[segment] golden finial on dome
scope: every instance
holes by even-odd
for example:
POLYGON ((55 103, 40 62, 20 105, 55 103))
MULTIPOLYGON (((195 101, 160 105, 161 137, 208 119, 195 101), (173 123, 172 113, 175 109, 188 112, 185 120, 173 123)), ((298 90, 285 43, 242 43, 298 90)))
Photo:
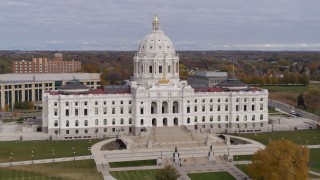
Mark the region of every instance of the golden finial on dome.
POLYGON ((157 15, 155 15, 155 16, 152 23, 153 27, 153 30, 159 30, 160 23, 157 15))

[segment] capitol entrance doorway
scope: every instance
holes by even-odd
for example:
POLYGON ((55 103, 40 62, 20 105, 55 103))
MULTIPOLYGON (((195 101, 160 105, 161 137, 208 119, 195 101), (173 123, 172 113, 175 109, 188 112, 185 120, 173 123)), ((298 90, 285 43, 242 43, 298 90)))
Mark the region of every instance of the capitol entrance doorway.
POLYGON ((163 126, 167 126, 167 118, 164 118, 163 121, 163 126))
POLYGON ((154 118, 152 120, 152 126, 157 126, 157 120, 158 119, 154 118))
POLYGON ((174 125, 177 126, 178 126, 178 118, 174 118, 174 125))

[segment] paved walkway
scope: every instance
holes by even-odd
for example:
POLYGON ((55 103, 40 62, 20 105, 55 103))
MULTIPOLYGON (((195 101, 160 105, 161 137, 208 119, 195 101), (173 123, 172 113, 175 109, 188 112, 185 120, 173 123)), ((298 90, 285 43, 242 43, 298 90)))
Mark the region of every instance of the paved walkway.
POLYGON ((11 162, 0 163, 0 167, 8 167, 13 166, 26 165, 37 164, 41 164, 57 162, 61 162, 83 160, 87 160, 92 158, 91 155, 87 155, 89 156, 84 156, 66 157, 62 158, 46 159, 37 160, 29 161, 23 161, 11 162))

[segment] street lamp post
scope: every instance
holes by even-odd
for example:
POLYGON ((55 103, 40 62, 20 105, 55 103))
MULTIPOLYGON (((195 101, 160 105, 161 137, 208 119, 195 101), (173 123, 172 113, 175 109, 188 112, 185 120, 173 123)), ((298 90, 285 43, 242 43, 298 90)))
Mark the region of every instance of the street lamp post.
POLYGON ((90 160, 91 158, 91 154, 90 147, 88 147, 89 154, 90 156, 90 160))
POLYGON ((52 153, 53 157, 52 155, 53 159, 53 163, 54 161, 54 151, 56 150, 52 149, 52 153))
POLYGON ((33 164, 33 160, 34 156, 33 153, 33 149, 32 151, 32 155, 31 156, 32 160, 32 164, 33 164))
POLYGON ((11 168, 12 159, 11 155, 10 158, 10 166, 11 168))
POLYGON ((74 156, 74 162, 75 160, 75 151, 73 152, 74 156))

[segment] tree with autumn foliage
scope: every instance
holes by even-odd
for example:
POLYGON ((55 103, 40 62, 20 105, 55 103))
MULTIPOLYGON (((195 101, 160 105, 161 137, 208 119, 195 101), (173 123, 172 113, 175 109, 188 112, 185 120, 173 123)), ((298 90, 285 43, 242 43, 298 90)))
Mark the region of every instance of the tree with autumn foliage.
POLYGON ((260 150, 254 154, 252 160, 252 164, 248 164, 248 172, 249 176, 253 179, 260 180, 266 179, 271 180, 288 179, 295 180, 304 180, 308 178, 309 149, 307 147, 295 144, 290 141, 286 140, 276 140, 269 143, 267 147, 263 150, 260 150))

